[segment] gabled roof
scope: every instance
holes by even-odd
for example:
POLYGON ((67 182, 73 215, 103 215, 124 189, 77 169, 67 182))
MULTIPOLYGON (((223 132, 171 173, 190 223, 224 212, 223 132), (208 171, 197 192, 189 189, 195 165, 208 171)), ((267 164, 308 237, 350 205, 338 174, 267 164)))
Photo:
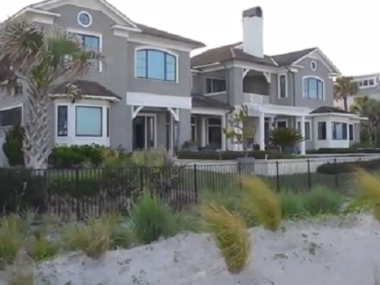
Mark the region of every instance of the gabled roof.
MULTIPOLYGON (((121 100, 121 97, 117 95, 112 91, 97 82, 85 80, 75 80, 72 84, 76 85, 80 91, 81 95, 87 95, 97 97, 107 97, 119 100, 121 100)), ((70 82, 64 82, 52 88, 51 93, 54 94, 63 94, 61 95, 67 94, 67 84, 70 82)))
POLYGON ((264 56, 264 58, 261 58, 253 56, 244 52, 241 48, 236 48, 242 43, 237 43, 210 49, 202 53, 192 57, 191 62, 192 67, 195 67, 215 63, 219 62, 223 62, 233 60, 238 60, 265 65, 276 66, 276 65, 269 56, 264 56))
POLYGON ((192 106, 195 107, 215 108, 232 110, 235 108, 233 106, 227 103, 225 103, 200 94, 194 94, 193 92, 192 97, 192 106))
MULTIPOLYGON (((187 44, 193 45, 198 48, 206 45, 199 41, 184 37, 164 31, 157 29, 141 24, 139 24, 133 21, 112 5, 108 1, 104 0, 95 0, 102 4, 107 8, 113 13, 117 15, 118 17, 122 18, 125 23, 133 27, 137 31, 147 35, 164 38, 165 39, 181 42, 187 44)), ((47 0, 43 1, 29 5, 20 11, 21 12, 28 8, 41 10, 45 10, 44 7, 47 7, 53 3, 58 3, 64 0, 47 0)), ((76 0, 79 1, 81 0, 76 0)))
POLYGON ((291 65, 298 60, 303 57, 309 54, 318 48, 314 47, 313 48, 309 48, 297 51, 281 54, 271 56, 279 66, 287 66, 291 65))
POLYGON ((341 73, 339 71, 327 57, 321 52, 319 48, 314 47, 292 52, 281 54, 269 56, 270 55, 264 55, 264 58, 260 58, 256 57, 244 52, 242 48, 242 42, 232 44, 210 49, 204 52, 193 57, 191 63, 193 67, 234 60, 239 60, 251 63, 261 64, 269 66, 274 66, 278 67, 295 65, 304 58, 314 53, 318 52, 323 60, 329 67, 333 71, 337 73, 341 73))

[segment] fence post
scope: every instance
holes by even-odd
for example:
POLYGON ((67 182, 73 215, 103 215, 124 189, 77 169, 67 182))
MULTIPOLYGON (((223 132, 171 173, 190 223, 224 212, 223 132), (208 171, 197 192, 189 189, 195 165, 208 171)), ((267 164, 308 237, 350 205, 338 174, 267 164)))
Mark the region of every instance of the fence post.
POLYGON ((337 164, 337 160, 335 157, 334 161, 335 167, 335 186, 337 190, 339 188, 338 173, 337 164))
POLYGON ((307 162, 308 176, 308 186, 310 190, 312 188, 311 173, 310 165, 310 161, 308 158, 307 162))
POLYGON ((276 161, 276 179, 277 187, 277 191, 278 191, 282 190, 280 188, 280 182, 279 167, 279 163, 280 162, 276 161))
POLYGON ((194 164, 194 189, 195 201, 198 202, 198 193, 197 178, 197 164, 194 164))

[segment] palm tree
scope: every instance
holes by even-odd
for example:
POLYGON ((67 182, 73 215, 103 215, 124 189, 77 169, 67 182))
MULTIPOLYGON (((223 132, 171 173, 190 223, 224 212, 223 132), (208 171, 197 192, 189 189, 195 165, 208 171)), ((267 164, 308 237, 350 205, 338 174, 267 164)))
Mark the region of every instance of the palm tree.
POLYGON ((342 77, 337 77, 334 84, 334 99, 337 100, 343 100, 344 106, 344 110, 348 112, 348 107, 347 98, 350 96, 356 95, 358 92, 358 86, 356 82, 353 82, 353 78, 349 77, 341 76, 342 77))
POLYGON ((18 19, 9 19, 1 24, 0 31, 0 91, 5 91, 9 95, 13 94, 16 87, 21 83, 24 88, 24 108, 27 118, 24 123, 25 135, 23 147, 25 166, 29 168, 40 169, 47 168, 48 157, 50 153, 49 142, 50 138, 48 128, 48 106, 50 102, 49 91, 59 82, 65 81, 69 82, 67 86, 67 95, 73 100, 81 95, 79 89, 71 81, 87 72, 90 59, 102 59, 99 52, 85 48, 79 38, 75 35, 55 26, 48 29, 22 18, 18 19))

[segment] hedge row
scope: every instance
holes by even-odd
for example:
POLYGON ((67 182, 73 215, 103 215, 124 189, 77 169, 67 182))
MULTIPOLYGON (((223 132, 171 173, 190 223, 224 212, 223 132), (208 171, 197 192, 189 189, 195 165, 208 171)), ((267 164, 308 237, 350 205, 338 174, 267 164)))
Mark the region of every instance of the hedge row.
POLYGON ((317 168, 317 173, 328 174, 335 174, 350 173, 355 172, 357 168, 360 168, 368 171, 372 171, 380 169, 380 159, 375 159, 373 160, 363 161, 346 162, 332 163, 328 163, 321 165, 317 168))
POLYGON ((251 158, 260 159, 279 159, 294 158, 294 156, 276 151, 252 151, 248 152, 238 151, 179 151, 178 156, 179 159, 207 160, 235 160, 238 158, 242 158, 247 156, 251 158))
POLYGON ((319 148, 321 149, 310 151, 307 152, 310 154, 351 154, 370 153, 379 153, 380 155, 380 148, 319 148))

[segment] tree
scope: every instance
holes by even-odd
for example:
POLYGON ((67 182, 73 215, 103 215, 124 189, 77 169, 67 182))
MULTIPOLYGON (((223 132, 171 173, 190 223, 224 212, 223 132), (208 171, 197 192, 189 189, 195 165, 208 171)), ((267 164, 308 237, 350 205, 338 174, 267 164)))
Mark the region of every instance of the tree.
POLYGON ((372 138, 376 138, 379 132, 378 131, 380 123, 380 101, 373 99, 371 99, 365 96, 366 97, 358 97, 354 99, 354 103, 351 107, 351 111, 363 117, 367 117, 369 121, 362 123, 362 128, 367 128, 372 138))
POLYGON ((79 89, 72 82, 87 71, 91 59, 103 60, 99 52, 85 48, 80 40, 76 35, 56 26, 46 29, 36 23, 32 23, 23 18, 9 19, 0 26, 0 40, 1 44, 0 55, 0 88, 10 96, 21 82, 24 88, 23 96, 25 96, 24 110, 28 117, 24 123, 25 137, 23 147, 25 166, 29 168, 40 169, 46 169, 50 152, 49 143, 48 118, 49 91, 59 82, 67 82, 67 96, 74 100, 81 95, 79 89))
POLYGON ((301 142, 304 141, 304 137, 302 135, 300 131, 294 128, 276 128, 278 129, 274 129, 270 132, 269 139, 269 140, 273 145, 281 147, 281 151, 286 151, 288 147, 289 148, 292 147, 301 142))
POLYGON ((228 139, 232 139, 234 143, 243 145, 243 150, 246 151, 248 150, 248 139, 254 137, 256 130, 255 124, 253 122, 250 118, 248 112, 248 108, 246 105, 242 105, 239 112, 234 113, 233 118, 229 121, 230 125, 230 128, 222 130, 228 139))
POLYGON ((344 106, 344 110, 348 112, 348 102, 347 98, 350 96, 356 95, 358 92, 358 86, 356 82, 354 82, 352 77, 348 77, 342 76, 341 77, 337 77, 334 83, 334 99, 337 100, 343 100, 344 106))

